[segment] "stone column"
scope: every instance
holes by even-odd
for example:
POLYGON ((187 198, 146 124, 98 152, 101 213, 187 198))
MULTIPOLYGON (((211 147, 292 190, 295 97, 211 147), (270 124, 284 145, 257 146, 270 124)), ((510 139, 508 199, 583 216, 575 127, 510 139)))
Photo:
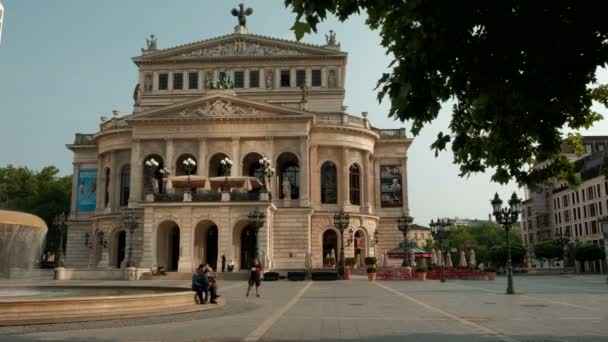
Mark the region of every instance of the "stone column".
POLYGON ((327 69, 324 65, 321 69, 321 87, 323 88, 327 88, 327 69))
POLYGON ((341 161, 342 167, 337 170, 339 174, 338 188, 341 195, 339 199, 339 204, 340 202, 344 208, 350 205, 349 192, 349 151, 347 147, 343 145, 341 156, 341 161))
POLYGON ((154 73, 153 71, 153 81, 152 79, 153 85, 153 92, 158 92, 159 88, 159 84, 158 80, 159 76, 159 72, 155 71, 154 73))
POLYGON ((141 255, 141 259, 138 267, 151 267, 154 265, 158 266, 158 262, 156 259, 156 239, 154 227, 156 223, 154 220, 154 209, 149 207, 144 209, 144 214, 142 234, 141 255))
POLYGON ((251 69, 245 69, 243 70, 244 76, 244 88, 250 88, 249 70, 251 69))
MULTIPOLYGON (((271 161, 271 166, 274 167, 277 172, 279 172, 276 158, 274 148, 274 136, 266 136, 266 147, 267 153, 266 157, 271 161)), ((279 193, 274 193, 275 188, 274 184, 278 182, 278 174, 269 180, 267 185, 267 189, 269 193, 273 194, 273 199, 280 199, 279 193)))
POLYGON ((310 163, 308 171, 310 175, 309 177, 310 183, 309 187, 310 191, 309 196, 311 202, 318 204, 320 203, 320 173, 318 167, 318 144, 310 144, 310 163))
POLYGON ((308 141, 307 137, 300 137, 300 152, 301 156, 300 167, 300 206, 304 207, 308 207, 310 205, 309 186, 309 156, 309 152, 308 141))
POLYGON ((141 157, 141 141, 138 139, 134 139, 132 142, 131 156, 130 161, 130 186, 129 203, 129 207, 135 206, 138 201, 142 200, 143 177, 143 173, 142 169, 143 167, 141 157))
POLYGON ((207 141, 204 137, 199 139, 198 154, 198 168, 197 166, 198 175, 203 176, 208 176, 207 149, 208 149, 207 145, 207 141))
POLYGON ((230 206, 222 206, 217 209, 218 213, 221 217, 220 221, 215 222, 218 228, 218 253, 220 256, 225 253, 226 259, 226 267, 227 267, 231 259, 235 261, 235 267, 239 266, 238 265, 235 254, 235 249, 233 245, 233 234, 234 224, 236 223, 235 219, 231 219, 230 210, 230 206))
POLYGON ((280 83, 281 77, 281 69, 279 68, 275 68, 274 75, 274 83, 273 85, 274 89, 280 89, 281 87, 281 81, 280 83))
POLYGON ((344 75, 343 70, 343 69, 341 66, 337 68, 336 77, 337 78, 336 83, 337 88, 344 88, 343 75, 344 75))
POLYGON ((232 140, 232 159, 233 165, 231 171, 231 175, 234 176, 240 176, 242 172, 241 167, 240 143, 240 138, 238 137, 233 137, 232 140))
POLYGON ((372 197, 371 199, 372 194, 371 189, 372 189, 371 184, 373 180, 373 174, 369 172, 371 172, 369 159, 370 155, 369 151, 364 151, 362 161, 362 175, 361 179, 362 201, 363 211, 366 213, 371 213, 371 205, 372 197))
POLYGON ((175 174, 175 166, 173 162, 174 156, 174 147, 173 140, 171 139, 166 139, 165 142, 165 149, 166 147, 165 156, 165 160, 164 162, 165 166, 171 170, 172 174, 175 174))
POLYGON ((266 73, 264 68, 260 68, 259 71, 259 88, 261 89, 265 89, 266 87, 266 73))
POLYGON ((120 193, 119 186, 120 188, 120 180, 119 182, 120 174, 120 170, 118 170, 118 164, 117 160, 116 151, 111 151, 110 156, 111 161, 110 180, 110 205, 112 212, 118 209, 120 205, 119 201, 120 193))
POLYGON ((291 68, 289 69, 290 73, 290 87, 292 88, 296 87, 296 68, 291 68))
POLYGON ((306 78, 305 76, 306 81, 305 81, 308 88, 311 88, 312 86, 312 68, 310 67, 306 67, 305 72, 306 78))
POLYGON ((374 162, 374 158, 372 154, 368 152, 367 154, 368 156, 368 166, 366 170, 367 178, 367 197, 368 209, 370 213, 373 213, 375 206, 375 191, 376 187, 375 182, 376 178, 374 162))
POLYGON ((191 272, 194 270, 192 261, 193 257, 193 249, 192 232, 194 228, 192 220, 192 211, 190 206, 190 209, 180 222, 181 224, 179 228, 180 232, 180 247, 178 265, 178 272, 191 272))

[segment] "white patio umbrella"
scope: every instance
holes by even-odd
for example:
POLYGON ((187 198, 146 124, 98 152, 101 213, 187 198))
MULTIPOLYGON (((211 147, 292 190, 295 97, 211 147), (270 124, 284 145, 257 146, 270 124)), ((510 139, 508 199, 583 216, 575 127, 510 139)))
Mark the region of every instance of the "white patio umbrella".
POLYGON ((332 248, 330 252, 330 258, 336 263, 337 263, 336 254, 334 249, 332 248))
POLYGON ((472 249, 471 248, 469 255, 469 267, 473 269, 477 268, 476 267, 476 260, 475 251, 472 249))
POLYGON ((433 265, 437 265, 437 254, 435 249, 433 248, 431 251, 431 264, 433 265))
POLYGON ((387 250, 385 248, 384 253, 384 258, 383 263, 384 261, 383 267, 388 267, 389 265, 387 250))
POLYGON ((437 250, 437 262, 438 266, 442 266, 444 265, 444 261, 443 254, 442 250, 437 250))
POLYGON ((460 256, 459 265, 460 267, 465 268, 467 267, 467 263, 465 254, 464 250, 461 250, 460 252, 460 256))
POLYGON ((413 268, 415 268, 417 264, 415 260, 415 254, 413 251, 410 255, 410 266, 413 268))
POLYGON ((447 268, 453 267, 453 264, 451 258, 451 253, 448 252, 446 256, 445 265, 445 267, 449 267, 447 268))

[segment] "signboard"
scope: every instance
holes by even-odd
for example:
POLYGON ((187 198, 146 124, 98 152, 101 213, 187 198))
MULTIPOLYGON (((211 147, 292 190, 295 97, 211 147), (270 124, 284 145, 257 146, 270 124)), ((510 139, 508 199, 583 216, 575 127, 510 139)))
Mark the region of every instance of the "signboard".
POLYGON ((402 190, 400 165, 382 165, 380 168, 380 185, 381 207, 385 208, 396 207, 401 207, 403 203, 402 200, 402 190))
POLYGON ((97 169, 83 169, 79 171, 78 178, 77 192, 76 205, 76 211, 80 212, 84 212, 95 211, 96 207, 97 169))

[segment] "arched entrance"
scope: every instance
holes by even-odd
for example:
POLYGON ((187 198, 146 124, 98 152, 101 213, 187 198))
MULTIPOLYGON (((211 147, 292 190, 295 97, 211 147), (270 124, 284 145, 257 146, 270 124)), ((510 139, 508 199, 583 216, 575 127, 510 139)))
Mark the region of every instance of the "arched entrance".
POLYGON ((335 230, 331 229, 327 229, 323 234, 322 239, 322 248, 323 254, 322 256, 324 265, 336 265, 338 261, 339 256, 338 255, 338 235, 335 230))
POLYGON ((121 266, 125 258, 126 253, 126 232, 123 230, 115 234, 115 242, 114 240, 115 251, 114 256, 115 254, 114 264, 117 268, 121 268, 121 266))
POLYGON ((354 237, 354 256, 357 263, 361 266, 364 264, 364 259, 367 255, 366 246, 366 241, 365 234, 363 230, 360 229, 355 232, 354 237))
POLYGON ((277 159, 277 173, 278 189, 282 189, 278 193, 280 194, 279 198, 284 199, 285 195, 283 191, 283 183, 287 180, 290 184, 290 191, 291 189, 290 199, 298 199, 299 197, 300 174, 299 169, 299 161, 296 155, 292 153, 286 152, 279 155, 277 159))
POLYGON ((217 269, 218 251, 218 226, 212 221, 206 220, 198 223, 195 229, 194 244, 194 262, 197 266, 199 263, 208 264, 215 270, 217 269))
POLYGON ((156 258, 158 267, 163 267, 167 271, 177 271, 180 253, 180 230, 178 225, 172 221, 165 221, 158 226, 157 233, 157 238, 156 242, 157 256, 156 258))
MULTIPOLYGON (((208 174, 209 172, 209 177, 223 176, 223 170, 221 162, 224 159, 230 156, 224 153, 216 153, 210 158, 209 163, 208 174)), ((229 170, 229 173, 228 175, 229 177, 232 170, 229 170)))
POLYGON ((260 165, 259 161, 263 158, 261 154, 254 152, 248 154, 243 158, 242 165, 242 175, 245 176, 255 177, 262 181, 264 176, 264 168, 260 165))
POLYGON ((152 154, 145 157, 142 167, 143 174, 142 176, 145 193, 164 193, 163 182, 163 175, 161 171, 164 169, 164 160, 160 155, 152 154))
POLYGON ((233 237, 235 253, 238 257, 238 262, 237 264, 241 270, 245 270, 249 268, 254 258, 257 244, 257 238, 246 220, 241 220, 235 225, 233 237))

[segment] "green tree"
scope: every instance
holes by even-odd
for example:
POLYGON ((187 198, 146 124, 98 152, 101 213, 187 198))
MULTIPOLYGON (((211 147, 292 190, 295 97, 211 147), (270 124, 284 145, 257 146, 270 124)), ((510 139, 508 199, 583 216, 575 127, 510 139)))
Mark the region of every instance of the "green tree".
POLYGON ((70 206, 72 176, 58 176, 59 170, 53 166, 48 166, 37 172, 25 167, 16 167, 9 165, 0 169, 0 209, 20 211, 30 213, 41 217, 46 223, 49 228, 47 235, 47 243, 44 251, 55 251, 58 247, 59 237, 57 228, 53 224, 53 219, 62 212, 68 213, 70 206))
MULTIPOLYGON (((498 267, 505 267, 508 259, 508 255, 506 245, 501 245, 497 246, 494 246, 489 249, 488 258, 492 265, 498 267)), ((525 249, 522 245, 516 244, 511 244, 511 258, 513 266, 521 266, 525 258, 525 249)))
MULTIPOLYGON (((389 117, 412 121, 412 134, 417 135, 423 127, 437 118, 441 106, 448 101, 453 102, 450 132, 440 132, 431 147, 436 155, 450 143, 461 176, 490 169, 495 170, 492 179, 503 184, 512 179, 531 187, 550 177, 566 180, 572 184, 579 183, 574 168, 561 151, 563 137, 561 131, 565 127, 575 132, 589 127, 602 116, 592 110, 592 101, 596 100, 604 106, 608 105, 608 86, 602 85, 590 88, 596 81, 596 70, 608 62, 608 26, 604 22, 608 4, 604 2, 566 0, 562 1, 444 1, 284 0, 297 17, 293 29, 297 39, 317 29, 317 25, 329 15, 334 15, 341 21, 361 12, 367 13, 366 25, 380 33, 381 43, 393 60, 389 65, 390 71, 382 75, 377 84, 379 101, 387 97, 390 101, 389 117), (553 161, 543 169, 530 169, 531 162, 553 161)), ((574 132, 569 140, 581 149, 580 135, 574 132)))
POLYGON ((578 243, 575 248, 575 256, 576 260, 583 262, 588 261, 593 261, 603 259, 605 258, 605 254, 604 250, 590 242, 584 243, 578 243))
POLYGON ((556 241, 550 240, 546 240, 538 242, 534 246, 534 253, 536 258, 549 260, 550 262, 555 259, 562 259, 564 255, 564 251, 562 247, 556 241))

